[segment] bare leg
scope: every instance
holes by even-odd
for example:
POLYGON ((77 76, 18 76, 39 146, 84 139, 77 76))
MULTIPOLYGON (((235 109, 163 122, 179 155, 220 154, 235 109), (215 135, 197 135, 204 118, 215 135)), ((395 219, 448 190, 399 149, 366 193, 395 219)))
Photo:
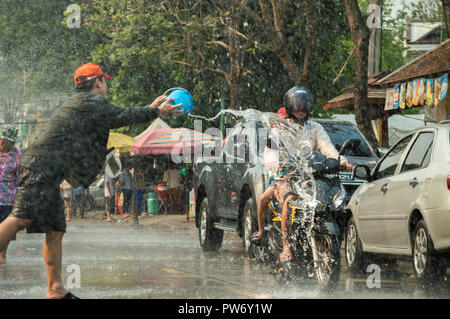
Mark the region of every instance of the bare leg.
POLYGON ((31 220, 18 218, 12 216, 8 216, 0 225, 0 263, 6 263, 6 253, 9 242, 11 241, 18 232, 28 226, 31 222, 31 220))
POLYGON ((288 241, 287 231, 288 215, 288 202, 294 197, 293 195, 289 195, 285 200, 283 204, 281 223, 282 232, 283 246, 283 250, 281 254, 280 255, 280 261, 282 262, 290 260, 292 258, 290 249, 288 241))
POLYGON ((62 240, 64 233, 55 231, 49 231, 46 235, 44 244, 43 249, 43 255, 47 273, 48 281, 48 290, 46 298, 48 299, 57 298, 62 298, 68 291, 64 287, 62 280, 61 270, 62 268, 62 240))
POLYGON ((252 240, 257 240, 261 238, 263 234, 266 216, 266 212, 267 206, 274 194, 274 188, 270 187, 262 194, 259 200, 257 213, 258 221, 258 234, 253 237, 252 236, 252 240))
POLYGON ((5 264, 6 262, 6 254, 9 243, 7 244, 5 249, 0 251, 0 264, 5 264))
POLYGON ((66 221, 70 221, 71 219, 70 212, 71 214, 70 201, 65 200, 64 202, 65 202, 66 217, 66 221))
POLYGON ((107 218, 106 221, 111 221, 111 219, 110 212, 112 208, 112 204, 114 204, 112 197, 112 196, 108 197, 105 197, 105 210, 107 218))

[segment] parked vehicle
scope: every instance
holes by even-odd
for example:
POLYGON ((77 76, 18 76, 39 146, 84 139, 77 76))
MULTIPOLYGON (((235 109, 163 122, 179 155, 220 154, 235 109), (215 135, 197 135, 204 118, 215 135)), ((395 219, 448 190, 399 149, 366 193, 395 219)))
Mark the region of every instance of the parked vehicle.
POLYGON ((449 262, 450 244, 450 121, 441 124, 431 125, 421 128, 397 142, 372 170, 364 165, 357 165, 354 169, 354 176, 365 181, 354 193, 347 208, 351 218, 348 223, 345 239, 345 246, 347 266, 351 271, 366 267, 373 256, 408 259, 412 260, 416 278, 427 284, 442 280, 449 262))
MULTIPOLYGON (((247 121, 243 123, 238 123, 227 136, 225 144, 220 153, 210 157, 200 158, 194 164, 194 176, 193 180, 196 208, 196 224, 199 229, 199 238, 201 246, 205 251, 218 250, 221 246, 224 230, 236 232, 243 238, 243 248, 245 256, 251 254, 250 236, 257 228, 257 203, 264 190, 264 185, 266 178, 263 173, 262 163, 249 161, 249 157, 262 158, 264 147, 255 141, 246 140, 242 142, 237 142, 242 135, 250 136, 264 127, 259 121, 247 121), (249 152, 239 152, 243 149, 249 152), (227 162, 227 158, 232 160, 227 162)), ((347 121, 317 120, 328 133, 333 143, 339 151, 345 139, 354 138, 360 140, 360 146, 353 150, 347 149, 343 154, 352 164, 363 163, 373 166, 378 158, 376 153, 364 137, 354 125, 347 121)), ((341 173, 340 178, 349 198, 353 192, 363 181, 353 180, 350 173, 341 173)), ((347 219, 342 219, 340 226, 346 225, 347 219)))
POLYGON ((104 176, 102 175, 99 177, 90 185, 89 190, 89 196, 87 196, 86 205, 87 205, 86 210, 87 211, 93 210, 96 209, 103 209, 105 206, 104 180, 104 176))
MULTIPOLYGON (((319 153, 313 153, 306 158, 295 156, 291 157, 288 165, 283 165, 289 172, 289 183, 295 194, 294 200, 288 202, 288 242, 293 259, 285 264, 279 263, 279 256, 283 249, 283 239, 281 227, 282 208, 276 200, 272 200, 266 208, 267 219, 264 235, 259 243, 255 244, 255 256, 257 260, 268 261, 274 267, 275 273, 283 279, 300 276, 307 277, 313 274, 322 289, 335 287, 339 279, 340 271, 340 251, 339 228, 337 222, 337 217, 344 212, 342 208, 346 195, 338 174, 341 169, 339 160, 325 157, 319 153)), ((340 154, 348 147, 359 147, 360 140, 349 140, 341 149, 340 154)))

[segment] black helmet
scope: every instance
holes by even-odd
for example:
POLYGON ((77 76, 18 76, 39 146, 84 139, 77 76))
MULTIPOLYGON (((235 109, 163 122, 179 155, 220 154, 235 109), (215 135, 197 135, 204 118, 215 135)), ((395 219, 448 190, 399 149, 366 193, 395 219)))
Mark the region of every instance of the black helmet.
POLYGON ((293 112, 302 112, 307 114, 306 118, 311 114, 313 107, 313 101, 311 93, 305 88, 301 86, 295 86, 290 89, 286 92, 284 96, 283 103, 287 113, 288 117, 292 117, 293 112))

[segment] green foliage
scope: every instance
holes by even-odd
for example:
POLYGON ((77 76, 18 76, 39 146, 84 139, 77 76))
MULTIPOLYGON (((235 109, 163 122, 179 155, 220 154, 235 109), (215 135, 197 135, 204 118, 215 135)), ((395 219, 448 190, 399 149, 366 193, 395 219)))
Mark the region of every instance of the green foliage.
MULTIPOLYGON (((234 27, 233 32, 245 35, 248 40, 241 36, 235 37, 242 71, 250 71, 239 77, 238 102, 241 109, 254 108, 259 110, 275 112, 281 105, 283 95, 293 84, 279 59, 269 49, 274 47, 261 25, 250 16, 246 15, 226 1, 201 0, 197 1, 183 0, 98 0, 94 1, 52 0, 1 0, 0 5, 0 89, 4 95, 26 100, 36 96, 73 92, 73 73, 80 64, 90 62, 97 63, 114 78, 109 82, 109 97, 114 104, 126 107, 130 105, 147 105, 171 87, 183 87, 190 91, 195 101, 194 114, 210 118, 220 112, 220 102, 223 97, 229 107, 229 83, 225 75, 231 73, 229 50, 220 44, 230 45, 230 26, 234 27), (71 4, 79 4, 82 9, 82 28, 68 29, 66 8, 71 4)), ((354 46, 342 1, 316 0, 314 4, 319 15, 315 59, 311 83, 315 103, 314 116, 327 116, 322 109, 323 104, 340 93, 342 88, 353 84, 354 63, 352 58, 337 83, 333 82, 354 46)), ((396 17, 389 18, 393 0, 384 0, 383 5, 382 70, 393 70, 404 64, 402 40, 406 6, 396 17)), ((285 23, 285 44, 301 72, 307 40, 306 23, 301 2, 293 0, 286 0, 283 18, 285 23)), ((173 127, 193 127, 193 118, 184 116, 177 119, 164 119, 173 127)), ((144 124, 119 129, 125 134, 137 135, 148 125, 144 124)), ((259 0, 248 0, 247 5, 259 16, 259 0)), ((367 18, 367 0, 360 0, 361 10, 367 18)), ((203 122, 203 126, 219 126, 219 119, 211 122, 203 122)), ((426 10, 428 17, 435 17, 435 9, 426 10)), ((421 3, 412 14, 419 15, 421 3)))

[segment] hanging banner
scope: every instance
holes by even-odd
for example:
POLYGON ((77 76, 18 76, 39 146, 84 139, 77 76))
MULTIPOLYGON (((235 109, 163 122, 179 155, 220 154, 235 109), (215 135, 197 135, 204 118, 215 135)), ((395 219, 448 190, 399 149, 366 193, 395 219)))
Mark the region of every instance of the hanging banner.
POLYGON ((448 74, 445 74, 440 77, 433 79, 420 78, 404 83, 399 83, 395 84, 394 88, 388 89, 386 91, 386 97, 385 110, 394 110, 399 108, 401 109, 423 106, 433 107, 437 105, 447 96, 448 86, 448 74))
POLYGON ((439 104, 440 100, 441 83, 441 79, 439 78, 438 78, 434 80, 434 106, 437 106, 439 104))
POLYGON ((391 88, 386 90, 386 95, 385 110, 392 110, 393 108, 395 92, 395 88, 391 88))
POLYGON ((399 106, 401 109, 405 109, 406 103, 406 83, 402 83, 401 85, 400 83, 400 95, 399 106))
POLYGON ((418 106, 419 104, 419 88, 420 84, 419 79, 417 79, 413 81, 413 97, 412 102, 413 106, 418 106))
POLYGON ((434 105, 434 100, 433 96, 434 90, 434 80, 432 79, 427 79, 427 82, 426 87, 427 85, 426 92, 426 106, 433 107, 434 105))
POLYGON ((397 83, 394 87, 394 94, 393 109, 398 109, 399 107, 399 86, 397 83))
POLYGON ((426 79, 422 78, 417 81, 419 81, 418 90, 418 105, 421 106, 425 105, 425 99, 426 93, 425 95, 426 89, 426 79))
POLYGON ((440 77, 441 87, 439 100, 441 101, 446 97, 448 88, 448 74, 446 74, 440 77))
POLYGON ((409 81, 407 84, 406 95, 406 105, 409 109, 410 108, 413 106, 413 81, 409 81))

